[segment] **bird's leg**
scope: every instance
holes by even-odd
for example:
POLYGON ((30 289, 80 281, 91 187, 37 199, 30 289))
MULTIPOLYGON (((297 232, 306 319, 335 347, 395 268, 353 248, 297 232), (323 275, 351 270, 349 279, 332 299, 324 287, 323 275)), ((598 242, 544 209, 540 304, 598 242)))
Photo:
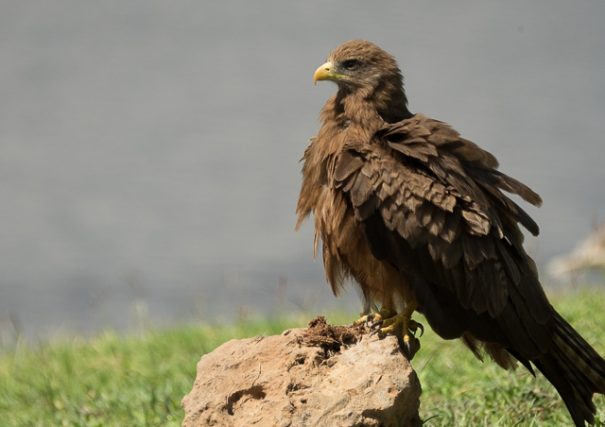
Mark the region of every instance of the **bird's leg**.
POLYGON ((420 347, 420 342, 416 336, 416 332, 420 329, 420 336, 424 333, 424 328, 421 324, 411 319, 411 316, 415 310, 416 304, 406 304, 403 311, 392 316, 384 319, 372 325, 380 336, 384 336, 388 334, 392 334, 396 336, 403 352, 406 357, 411 360, 420 347))
POLYGON ((353 322, 353 326, 363 325, 369 322, 369 318, 372 314, 374 310, 374 312, 378 311, 377 307, 371 302, 369 298, 366 298, 364 302, 363 310, 360 314, 360 318, 353 322))
POLYGON ((370 304, 366 304, 360 318, 353 323, 353 325, 363 325, 367 324, 372 327, 378 323, 382 322, 386 319, 391 318, 397 314, 394 305, 392 295, 388 294, 383 298, 383 303, 379 311, 374 304, 373 310, 371 309, 370 304))
POLYGON ((402 312, 397 313, 392 294, 386 293, 383 299, 383 303, 380 310, 371 310, 370 304, 364 305, 364 311, 359 319, 353 325, 369 325, 373 333, 383 337, 390 334, 395 335, 404 354, 410 361, 420 347, 420 343, 415 333, 420 329, 420 337, 424 331, 423 325, 410 318, 418 305, 414 302, 407 301, 402 312))

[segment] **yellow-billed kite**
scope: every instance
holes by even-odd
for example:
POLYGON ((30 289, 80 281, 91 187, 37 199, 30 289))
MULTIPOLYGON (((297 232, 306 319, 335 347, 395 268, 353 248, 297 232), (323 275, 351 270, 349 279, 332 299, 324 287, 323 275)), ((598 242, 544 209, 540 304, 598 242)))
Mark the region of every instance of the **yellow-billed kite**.
POLYGON ((420 345, 415 335, 419 324, 410 318, 415 310, 423 313, 432 328, 444 339, 462 338, 477 356, 481 358, 481 348, 504 368, 513 368, 516 359, 532 372, 536 366, 560 393, 577 427, 594 421, 595 408, 592 399, 594 393, 605 393, 605 361, 551 306, 541 287, 535 265, 524 249, 519 223, 536 236, 540 230, 531 217, 503 192, 516 194, 533 205, 541 204, 541 198, 524 184, 498 171, 498 162, 494 156, 461 136, 447 124, 409 111, 400 71, 394 57, 368 41, 352 40, 336 48, 315 72, 314 80, 331 80, 338 85, 338 93, 328 100, 321 113, 322 128, 304 153, 303 181, 297 209, 299 223, 312 212, 315 220, 316 246, 321 240, 326 276, 335 294, 346 278, 353 278, 359 285, 368 306, 380 304, 380 312, 367 316, 376 320, 381 332, 398 334, 405 352, 411 358, 420 345))

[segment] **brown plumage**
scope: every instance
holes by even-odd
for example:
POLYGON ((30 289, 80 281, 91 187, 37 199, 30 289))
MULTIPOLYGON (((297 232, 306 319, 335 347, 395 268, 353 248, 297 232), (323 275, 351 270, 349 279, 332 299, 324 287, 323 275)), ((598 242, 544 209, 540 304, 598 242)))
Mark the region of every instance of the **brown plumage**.
POLYGON ((565 402, 576 425, 594 422, 593 393, 605 393, 605 362, 596 352, 550 305, 539 282, 535 264, 525 251, 519 224, 536 236, 540 230, 528 214, 503 192, 517 194, 532 205, 540 205, 541 198, 524 184, 498 171, 498 162, 494 156, 461 136, 447 124, 409 111, 399 69, 393 57, 372 43, 355 39, 338 47, 315 73, 315 80, 332 80, 338 84, 338 93, 328 100, 321 113, 322 126, 304 154, 303 181, 297 208, 299 225, 311 212, 315 218, 316 248, 321 241, 326 277, 336 294, 346 278, 355 279, 367 303, 395 303, 400 312, 410 313, 415 309, 424 314, 431 327, 444 339, 460 338, 481 358, 481 348, 504 368, 513 367, 516 358, 533 373, 532 365, 537 367, 555 387, 565 402))

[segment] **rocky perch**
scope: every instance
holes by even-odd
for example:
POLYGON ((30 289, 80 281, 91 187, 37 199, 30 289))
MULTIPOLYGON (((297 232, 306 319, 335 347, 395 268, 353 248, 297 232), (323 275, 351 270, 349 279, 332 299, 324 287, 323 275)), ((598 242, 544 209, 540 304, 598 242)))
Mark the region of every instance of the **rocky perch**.
POLYGON ((363 327, 328 326, 322 316, 313 320, 307 329, 290 329, 280 335, 229 341, 201 358, 197 366, 197 375, 192 390, 183 399, 185 414, 184 427, 217 426, 420 426, 418 412, 421 389, 416 374, 400 351, 396 338, 391 336, 382 339, 365 333, 363 327))

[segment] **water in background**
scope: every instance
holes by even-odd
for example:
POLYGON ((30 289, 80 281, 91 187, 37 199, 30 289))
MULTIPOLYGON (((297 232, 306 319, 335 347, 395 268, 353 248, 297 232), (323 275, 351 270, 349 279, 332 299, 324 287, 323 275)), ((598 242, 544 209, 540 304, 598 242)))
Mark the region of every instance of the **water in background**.
POLYGON ((64 331, 86 334, 106 328, 129 328, 142 318, 161 325, 177 321, 227 319, 239 315, 342 308, 358 311, 357 297, 351 290, 345 299, 333 299, 325 283, 320 260, 312 261, 312 233, 309 224, 299 233, 293 232, 295 204, 299 187, 299 157, 318 126, 317 113, 335 87, 328 83, 312 87, 311 74, 333 47, 350 38, 372 39, 398 57, 404 71, 412 110, 445 120, 498 156, 503 170, 531 185, 545 200, 543 209, 528 209, 542 226, 542 238, 527 243, 539 263, 567 250, 605 214, 603 142, 605 131, 605 5, 602 1, 474 2, 308 2, 256 1, 216 2, 147 0, 90 2, 3 1, 0 27, 0 330, 15 327, 30 337, 43 337, 64 331))

